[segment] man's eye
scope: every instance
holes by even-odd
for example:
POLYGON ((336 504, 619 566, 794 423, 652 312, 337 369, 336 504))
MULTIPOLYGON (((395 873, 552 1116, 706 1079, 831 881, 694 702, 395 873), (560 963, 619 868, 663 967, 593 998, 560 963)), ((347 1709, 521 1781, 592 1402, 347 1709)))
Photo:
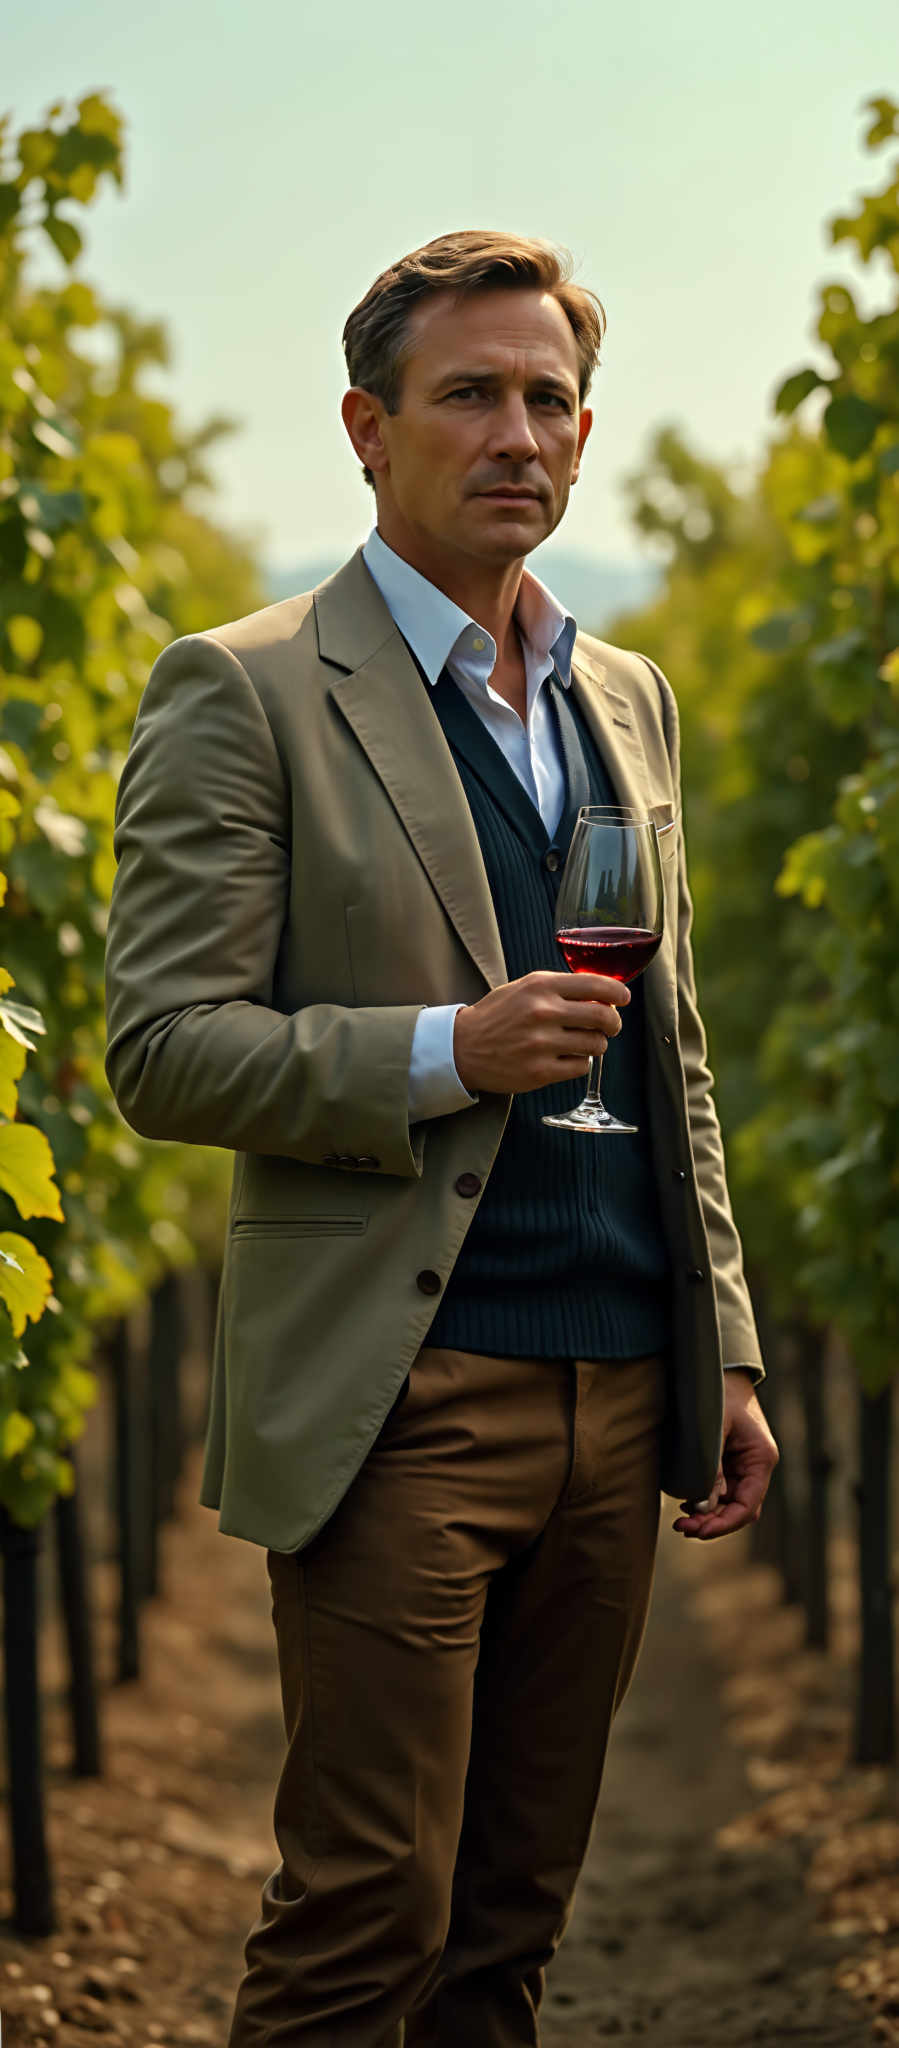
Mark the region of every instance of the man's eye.
MULTIPOLYGON (((452 399, 484 398, 489 399, 491 392, 488 387, 475 384, 454 388, 447 396, 452 399)), ((566 412, 570 410, 569 402, 563 394, 550 390, 534 393, 535 401, 541 404, 548 404, 566 412)))

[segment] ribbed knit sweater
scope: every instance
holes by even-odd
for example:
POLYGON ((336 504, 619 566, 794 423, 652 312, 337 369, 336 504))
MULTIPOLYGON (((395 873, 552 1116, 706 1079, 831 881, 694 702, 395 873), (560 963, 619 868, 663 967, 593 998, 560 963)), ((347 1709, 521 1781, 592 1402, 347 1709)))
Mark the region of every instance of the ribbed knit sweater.
MULTIPOLYGON (((575 1106, 584 1093, 584 1081, 564 1082, 515 1096, 501 1145, 475 1215, 429 1331, 427 1343, 508 1356, 636 1357, 664 1347, 669 1337, 669 1268, 653 1172, 643 1074, 644 1009, 640 981, 633 983, 621 1034, 611 1042, 603 1066, 603 1097, 619 1116, 639 1126, 636 1136, 593 1137, 545 1127, 541 1116, 575 1106)), ((552 841, 527 793, 477 714, 445 670, 433 690, 433 701, 465 789, 486 867, 510 981, 538 968, 564 969, 554 933, 554 913, 563 865, 579 805, 616 802, 601 756, 571 692, 549 683, 566 772, 567 802, 552 841)))

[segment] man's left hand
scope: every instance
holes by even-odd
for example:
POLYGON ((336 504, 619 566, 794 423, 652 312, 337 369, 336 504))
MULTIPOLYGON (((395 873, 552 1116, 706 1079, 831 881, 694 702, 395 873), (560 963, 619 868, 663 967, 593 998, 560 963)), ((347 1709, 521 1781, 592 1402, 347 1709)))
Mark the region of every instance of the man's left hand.
POLYGON ((734 1368, 725 1371, 725 1406, 721 1463, 707 1503, 682 1502, 683 1515, 671 1525, 681 1534, 708 1539, 724 1535, 759 1519, 764 1498, 779 1456, 778 1448, 758 1401, 750 1374, 734 1368))

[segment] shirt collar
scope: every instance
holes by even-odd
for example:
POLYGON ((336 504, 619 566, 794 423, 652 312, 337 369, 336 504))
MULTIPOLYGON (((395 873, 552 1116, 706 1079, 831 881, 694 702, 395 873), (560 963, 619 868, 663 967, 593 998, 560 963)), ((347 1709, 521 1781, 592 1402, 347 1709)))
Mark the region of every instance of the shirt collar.
MULTIPOLYGON (((375 526, 363 547, 363 558, 402 635, 407 639, 432 686, 455 653, 469 671, 482 665, 483 681, 487 681, 496 659, 496 646, 489 632, 386 544, 375 526)), ((528 570, 523 573, 516 610, 518 626, 539 659, 550 656, 565 687, 570 685, 572 656, 577 628, 573 616, 565 611, 542 582, 528 570)))

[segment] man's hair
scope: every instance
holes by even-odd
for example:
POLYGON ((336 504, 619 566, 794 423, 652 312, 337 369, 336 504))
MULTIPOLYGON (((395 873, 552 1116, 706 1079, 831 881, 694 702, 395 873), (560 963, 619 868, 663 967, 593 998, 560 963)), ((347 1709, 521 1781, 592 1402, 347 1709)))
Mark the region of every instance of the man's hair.
MULTIPOLYGON (((465 229, 439 237, 398 260, 381 273, 347 319, 342 339, 350 383, 378 397, 390 415, 399 411, 403 367, 411 348, 410 315, 428 298, 443 292, 460 297, 495 289, 538 289, 556 297, 572 328, 579 360, 579 398, 583 406, 597 366, 606 324, 605 310, 595 294, 572 282, 573 261, 569 252, 545 241, 491 230, 465 229)), ((367 483, 375 483, 367 467, 362 470, 367 483)))

